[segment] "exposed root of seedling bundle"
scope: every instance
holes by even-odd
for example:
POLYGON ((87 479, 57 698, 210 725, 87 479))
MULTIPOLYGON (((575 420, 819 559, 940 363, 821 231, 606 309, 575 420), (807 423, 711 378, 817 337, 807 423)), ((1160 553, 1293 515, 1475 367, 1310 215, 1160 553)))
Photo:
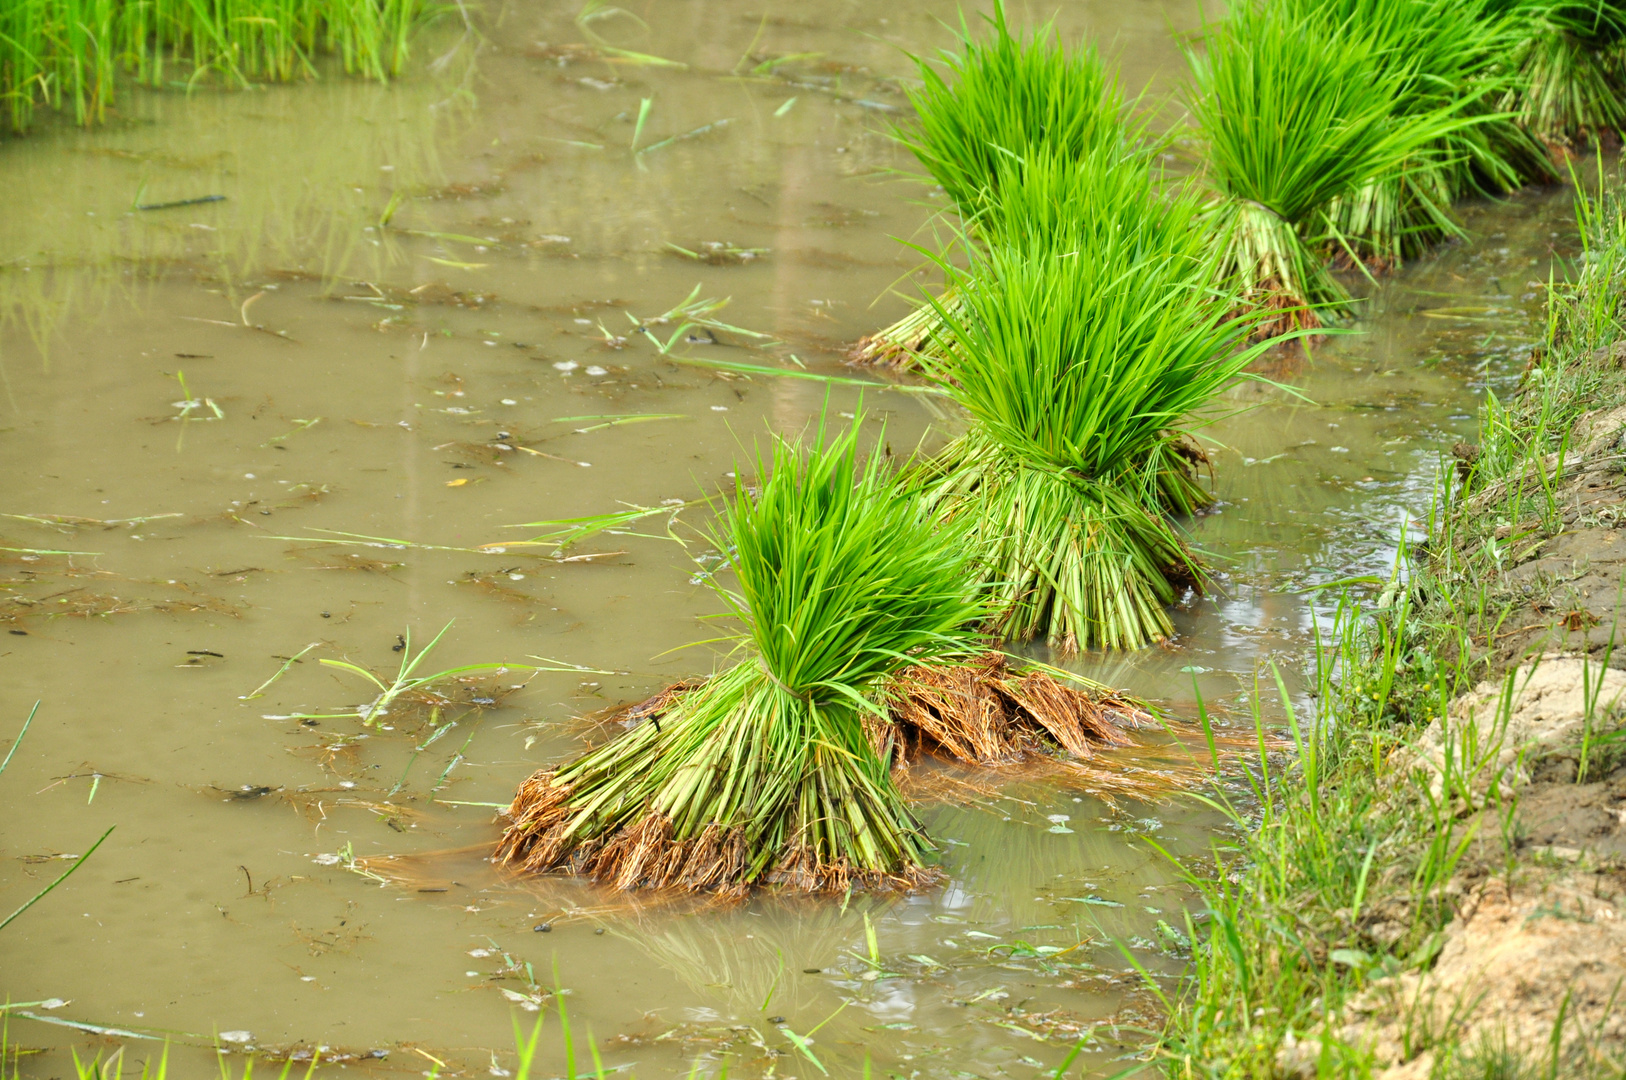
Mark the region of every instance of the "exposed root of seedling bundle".
POLYGON ((858 718, 849 707, 822 714, 783 692, 758 665, 749 661, 701 684, 672 686, 626 712, 643 718, 634 730, 561 769, 540 770, 522 784, 508 812, 510 822, 496 851, 496 861, 532 872, 567 869, 619 890, 672 889, 739 895, 758 882, 811 892, 916 889, 937 881, 938 873, 923 864, 931 846, 892 785, 858 718), (806 729, 774 732, 781 745, 770 750, 750 727, 766 711, 777 711, 780 723, 809 722, 806 729))
POLYGON ((1154 717, 1141 705, 1109 691, 1095 692, 1070 686, 1042 669, 1014 672, 1003 654, 990 654, 975 665, 906 669, 893 684, 889 717, 904 733, 899 745, 930 749, 967 764, 990 766, 1016 763, 1033 754, 1052 754, 1058 749, 1075 758, 1092 759, 1100 747, 1129 745, 1125 729, 1156 723, 1154 717))

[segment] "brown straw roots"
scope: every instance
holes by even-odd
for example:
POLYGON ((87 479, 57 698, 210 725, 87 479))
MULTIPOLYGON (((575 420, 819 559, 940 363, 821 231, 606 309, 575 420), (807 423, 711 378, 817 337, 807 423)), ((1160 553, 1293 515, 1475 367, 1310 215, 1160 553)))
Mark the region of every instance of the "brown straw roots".
POLYGON ((912 737, 916 749, 934 750, 966 764, 989 766, 1014 764, 1033 754, 1051 754, 1058 749, 1077 759, 1093 758, 1097 747, 1129 745, 1122 729, 1152 725, 1156 719, 1142 706, 1104 688, 1079 689, 1038 668, 1016 673, 1002 654, 988 653, 975 663, 962 666, 906 669, 893 684, 889 719, 901 730, 900 753, 912 737))
MULTIPOLYGON (((645 767, 639 761, 659 753, 657 740, 679 737, 687 711, 715 680, 679 683, 603 719, 636 725, 628 733, 567 767, 541 769, 522 783, 506 813, 509 822, 492 858, 501 865, 533 873, 561 870, 584 875, 616 890, 669 889, 742 897, 755 883, 771 884, 802 892, 911 891, 938 883, 942 873, 909 860, 894 860, 887 869, 858 866, 844 857, 831 858, 799 837, 807 835, 808 811, 791 812, 777 856, 765 867, 755 858, 749 824, 703 823, 680 836, 672 817, 654 805, 627 806, 598 794, 579 799, 575 777, 586 773, 603 790, 597 761, 614 758, 611 774, 645 767)), ((1110 691, 1074 689, 1041 669, 1015 673, 1001 654, 987 654, 969 664, 908 668, 889 686, 889 722, 869 718, 865 729, 878 760, 902 767, 912 753, 932 749, 971 765, 1013 765, 1033 757, 1093 758, 1097 747, 1129 745, 1122 729, 1155 723, 1148 710, 1110 691)), ((844 793, 820 792, 820 813, 850 801, 870 802, 857 786, 844 793)), ((824 787, 837 775, 815 768, 806 783, 824 787)))

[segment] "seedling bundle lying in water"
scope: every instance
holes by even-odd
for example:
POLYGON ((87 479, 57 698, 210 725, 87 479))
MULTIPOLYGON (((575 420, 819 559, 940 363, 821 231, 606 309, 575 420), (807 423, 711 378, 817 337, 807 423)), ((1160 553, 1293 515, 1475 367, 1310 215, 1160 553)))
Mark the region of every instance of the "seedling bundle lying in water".
POLYGON ((932 848, 898 793, 870 734, 882 721, 885 683, 910 664, 931 668, 961 662, 977 651, 988 608, 970 589, 963 529, 940 529, 875 458, 859 461, 857 424, 828 440, 822 428, 809 446, 776 440, 756 497, 741 482, 724 502, 717 546, 729 554, 739 594, 712 583, 740 620, 739 663, 703 682, 676 686, 635 710, 648 718, 628 734, 559 769, 540 770, 520 787, 496 858, 532 871, 570 867, 620 888, 672 886, 738 892, 757 882, 779 882, 804 890, 919 885, 934 877, 925 860, 932 848))
POLYGON ((1372 176, 1357 192, 1334 199, 1327 209, 1334 246, 1374 267, 1391 267, 1463 232, 1452 212, 1452 203, 1468 195, 1503 195, 1530 181, 1556 177, 1545 146, 1500 104, 1517 85, 1515 58, 1530 28, 1527 20, 1505 9, 1499 0, 1276 0, 1287 13, 1321 22, 1334 37, 1374 45, 1371 60, 1385 77, 1399 71, 1403 79, 1391 113, 1391 121, 1399 126, 1447 113, 1461 122, 1383 173, 1372 176))
POLYGON ((1594 135, 1626 128, 1626 4, 1612 0, 1507 0, 1503 3, 1521 22, 1520 46, 1517 51, 1518 74, 1513 88, 1503 96, 1502 107, 1516 109, 1522 122, 1543 137, 1565 142, 1577 135, 1594 135))
POLYGON ((1073 165, 1044 157, 1004 167, 1012 173, 986 214, 1004 241, 984 253, 972 252, 968 271, 941 264, 962 292, 958 310, 939 305, 942 360, 927 359, 927 373, 970 414, 971 428, 914 476, 923 501, 943 521, 966 528, 981 557, 976 570, 998 601, 997 630, 1010 639, 1045 637, 1058 649, 1141 647, 1173 632, 1165 608, 1186 585, 1200 585, 1205 574, 1168 519, 1171 512, 1188 513, 1210 501, 1194 474, 1204 455, 1181 435, 1178 427, 1237 378, 1264 346, 1243 347, 1257 316, 1232 317, 1237 296, 1212 289, 1213 262, 1198 200, 1181 190, 1165 196, 1139 164, 1102 153, 1073 165))
POLYGON ((1280 326, 1319 326, 1322 318, 1313 307, 1348 303, 1348 294, 1328 270, 1324 252, 1332 238, 1326 211, 1337 200, 1350 200, 1375 179, 1403 175, 1414 158, 1464 125, 1458 101, 1420 101, 1414 110, 1402 113, 1400 103, 1413 84, 1414 68, 1388 51, 1387 43, 1346 32, 1346 25, 1282 2, 1239 6, 1189 54, 1193 77, 1187 103, 1206 146, 1207 175, 1218 196, 1209 228, 1222 244, 1217 280, 1235 282, 1245 302, 1277 311, 1280 326))
MULTIPOLYGON (((1001 166, 1039 152, 1065 162, 1102 154, 1147 163, 1153 151, 1138 128, 1126 125, 1123 95, 1095 52, 1087 47, 1067 54, 1049 23, 1024 40, 1011 34, 1002 3, 987 20, 992 32, 987 41, 976 41, 968 24, 961 22, 959 52, 945 52, 939 57, 954 82, 945 79, 924 57, 915 60, 924 86, 910 93, 918 121, 894 132, 946 193, 964 225, 972 230, 997 192, 1001 166)), ((912 365, 917 351, 933 348, 937 312, 929 304, 860 342, 851 355, 857 361, 912 365)), ((942 297, 942 305, 957 310, 956 290, 951 287, 942 297)))

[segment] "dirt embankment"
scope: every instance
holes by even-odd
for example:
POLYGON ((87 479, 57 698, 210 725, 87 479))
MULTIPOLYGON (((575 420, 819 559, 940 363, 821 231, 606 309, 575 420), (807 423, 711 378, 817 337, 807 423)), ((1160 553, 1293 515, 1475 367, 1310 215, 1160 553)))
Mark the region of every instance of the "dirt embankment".
MULTIPOLYGON (((1454 580, 1433 582, 1451 594, 1458 634, 1451 661, 1472 664, 1486 676, 1397 755, 1425 777, 1434 796, 1457 803, 1464 856, 1452 884, 1457 913, 1442 935, 1433 965, 1374 981, 1350 1009, 1345 1037, 1368 1047, 1386 1080, 1518 1074, 1480 1071, 1496 1060, 1543 1068, 1542 1076, 1616 1076, 1626 1069, 1626 406, 1604 406, 1582 413, 1568 425, 1568 444, 1474 490, 1459 504, 1451 547, 1454 580)), ((1588 404, 1626 398, 1626 344, 1583 356, 1577 387, 1588 404)), ((1459 447, 1459 458, 1471 461, 1478 447, 1459 447)))

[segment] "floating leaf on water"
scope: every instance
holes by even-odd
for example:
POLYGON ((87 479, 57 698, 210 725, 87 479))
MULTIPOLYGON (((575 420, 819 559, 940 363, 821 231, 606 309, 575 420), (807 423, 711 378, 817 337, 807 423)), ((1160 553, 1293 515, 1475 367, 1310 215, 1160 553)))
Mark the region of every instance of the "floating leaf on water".
POLYGON ((469 483, 468 478, 458 478, 446 482, 445 486, 452 487, 458 487, 463 486, 469 483))
POLYGON ((1121 908, 1125 906, 1124 904, 1108 900, 1094 896, 1088 897, 1060 897, 1061 900, 1088 904, 1098 906, 1121 908))
POLYGON ((988 940, 999 940, 999 936, 975 930, 965 932, 965 936, 988 940))

